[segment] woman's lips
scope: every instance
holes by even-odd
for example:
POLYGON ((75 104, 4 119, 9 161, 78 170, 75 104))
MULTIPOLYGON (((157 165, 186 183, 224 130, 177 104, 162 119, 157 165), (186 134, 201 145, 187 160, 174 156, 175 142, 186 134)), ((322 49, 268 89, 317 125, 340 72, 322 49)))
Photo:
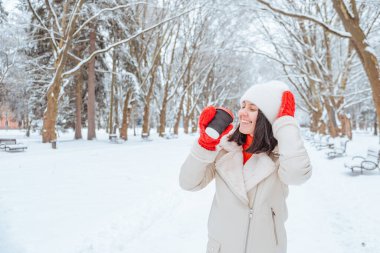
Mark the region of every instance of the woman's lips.
POLYGON ((240 123, 243 124, 251 124, 252 122, 253 121, 244 120, 240 120, 240 123))

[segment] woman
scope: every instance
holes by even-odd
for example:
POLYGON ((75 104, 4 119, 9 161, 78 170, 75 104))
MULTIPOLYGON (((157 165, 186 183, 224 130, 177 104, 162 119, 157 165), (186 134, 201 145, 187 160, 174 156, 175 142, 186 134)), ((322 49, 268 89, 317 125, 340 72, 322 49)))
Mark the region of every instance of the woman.
POLYGON ((184 190, 195 191, 202 189, 215 178, 216 190, 208 222, 208 237, 207 252, 232 253, 286 253, 286 233, 284 224, 287 218, 286 198, 288 194, 288 185, 304 183, 311 175, 311 168, 309 158, 301 139, 297 123, 294 118, 295 104, 293 95, 284 83, 276 81, 263 84, 255 85, 248 89, 240 100, 241 108, 238 113, 239 123, 236 129, 230 135, 231 125, 216 140, 209 137, 205 132, 205 128, 215 115, 215 107, 208 107, 201 113, 199 121, 200 136, 181 168, 180 177, 180 185, 184 190))

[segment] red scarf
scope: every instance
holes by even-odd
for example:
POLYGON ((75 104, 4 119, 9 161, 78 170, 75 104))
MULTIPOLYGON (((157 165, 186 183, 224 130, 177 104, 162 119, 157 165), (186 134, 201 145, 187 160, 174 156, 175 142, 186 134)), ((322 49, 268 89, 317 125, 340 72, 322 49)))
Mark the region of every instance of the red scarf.
POLYGON ((253 141, 253 136, 252 136, 248 134, 246 139, 246 142, 242 145, 243 149, 243 164, 245 164, 248 159, 254 154, 246 152, 244 151, 248 148, 249 148, 253 141))

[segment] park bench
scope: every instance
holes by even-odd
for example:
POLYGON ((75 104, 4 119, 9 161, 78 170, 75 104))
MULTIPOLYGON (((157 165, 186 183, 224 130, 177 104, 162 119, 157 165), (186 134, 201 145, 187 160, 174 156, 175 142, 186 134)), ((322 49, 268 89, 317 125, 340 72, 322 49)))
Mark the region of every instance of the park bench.
POLYGON ((110 142, 116 142, 117 140, 117 135, 115 134, 109 134, 109 138, 110 142))
POLYGON ((315 134, 313 135, 312 135, 309 141, 312 146, 314 146, 318 144, 319 142, 320 144, 321 139, 321 135, 319 134, 315 134))
POLYGON ((333 148, 334 144, 331 139, 329 135, 325 135, 320 138, 319 142, 316 142, 315 145, 316 149, 319 150, 326 148, 331 148, 329 149, 333 148))
POLYGON ((5 145, 5 148, 4 146, 5 151, 9 152, 24 151, 27 149, 27 146, 22 144, 13 144, 9 145, 5 145))
POLYGON ((151 139, 149 134, 147 133, 142 133, 141 136, 143 141, 152 141, 152 139, 151 139))
POLYGON ((305 132, 303 136, 304 140, 305 140, 309 142, 315 141, 314 140, 314 136, 315 134, 310 132, 306 132, 306 134, 305 132))
POLYGON ((349 139, 345 138, 340 138, 338 142, 334 143, 333 147, 325 153, 328 159, 332 159, 338 157, 340 157, 346 155, 346 152, 347 144, 349 141, 349 139))
POLYGON ((0 149, 1 149, 7 152, 11 152, 24 151, 27 149, 27 146, 21 143, 17 143, 16 140, 17 139, 2 139, 4 138, 0 139, 0 149))
POLYGON ((109 141, 112 143, 114 143, 119 144, 124 142, 119 138, 118 138, 117 134, 109 134, 109 141))
POLYGON ((16 144, 16 139, 2 138, 0 138, 0 144, 16 144))
POLYGON ((368 147, 367 153, 366 157, 360 156, 356 156, 352 157, 352 159, 344 164, 345 167, 351 169, 352 173, 356 170, 354 169, 360 169, 361 174, 362 174, 364 170, 370 171, 373 170, 378 169, 380 170, 379 164, 380 158, 380 152, 379 148, 372 147, 368 147))

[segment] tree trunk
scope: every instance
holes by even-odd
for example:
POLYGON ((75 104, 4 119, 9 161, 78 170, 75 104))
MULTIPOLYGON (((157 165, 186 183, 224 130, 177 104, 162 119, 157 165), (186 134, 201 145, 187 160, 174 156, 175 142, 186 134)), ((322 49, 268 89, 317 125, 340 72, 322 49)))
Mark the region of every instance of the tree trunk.
POLYGON ((335 112, 333 107, 326 101, 325 104, 326 109, 328 117, 328 121, 327 123, 328 129, 330 136, 334 138, 338 136, 339 134, 339 130, 337 125, 335 112))
POLYGON ((82 139, 82 114, 81 115, 82 109, 82 98, 83 80, 83 76, 81 71, 79 71, 77 75, 76 81, 76 113, 75 132, 75 139, 82 139))
POLYGON ((346 116, 348 115, 343 114, 339 114, 338 117, 341 123, 342 128, 341 130, 342 136, 347 136, 351 141, 352 139, 352 129, 350 119, 346 116))
POLYGON ((344 114, 345 128, 345 132, 347 137, 351 140, 352 140, 352 127, 351 123, 350 118, 349 118, 345 115, 344 114))
POLYGON ((351 1, 352 9, 354 17, 351 17, 343 1, 344 0, 333 0, 333 4, 334 8, 337 12, 342 21, 345 30, 351 34, 351 40, 358 55, 361 61, 371 86, 372 91, 372 95, 376 110, 377 114, 377 120, 380 120, 380 68, 378 60, 372 49, 369 45, 365 33, 360 26, 359 14, 356 5, 355 0, 351 1))
POLYGON ((164 91, 162 105, 160 112, 160 119, 159 126, 159 130, 158 132, 160 137, 164 137, 166 130, 166 115, 168 99, 169 85, 169 81, 167 81, 164 88, 164 91))
POLYGON ((196 133, 197 131, 197 120, 195 118, 195 111, 193 111, 191 115, 191 119, 190 117, 191 123, 191 133, 196 133))
POLYGON ((165 101, 162 106, 162 108, 160 114, 160 118, 159 135, 160 137, 164 137, 165 136, 166 128, 166 116, 167 102, 165 101))
MULTIPOLYGON (((115 122, 113 131, 116 135, 117 129, 119 129, 119 117, 118 119, 119 111, 119 103, 118 96, 119 98, 118 89, 116 84, 116 80, 115 82, 115 86, 114 84, 115 92, 114 103, 115 111, 114 118, 115 122)), ((116 72, 116 69, 115 70, 116 72)))
POLYGON ((145 102, 143 118, 142 133, 142 137, 144 138, 149 136, 150 132, 150 120, 149 122, 150 116, 150 104, 152 99, 154 95, 154 91, 156 82, 156 72, 160 58, 161 57, 157 56, 154 62, 154 66, 152 67, 150 84, 147 96, 145 98, 145 102))
POLYGON ((150 105, 151 99, 153 95, 154 87, 154 80, 151 81, 153 81, 150 86, 149 89, 148 94, 146 97, 146 101, 145 101, 143 118, 142 133, 142 137, 145 138, 149 136, 150 128, 149 120, 150 114, 150 105))
MULTIPOLYGON (((66 23, 67 11, 68 3, 66 3, 64 7, 64 13, 62 21, 62 28, 65 33, 59 42, 59 46, 58 55, 54 63, 55 73, 47 92, 47 107, 43 117, 42 142, 44 143, 49 142, 56 141, 56 128, 55 128, 58 109, 58 100, 60 92, 62 80, 62 74, 67 62, 67 56, 71 46, 73 32, 76 24, 76 21, 78 17, 78 13, 73 13, 72 18, 69 23, 66 23)), ((85 0, 80 0, 77 4, 77 10, 80 10, 85 0)))
POLYGON ((183 106, 185 95, 182 95, 179 105, 178 111, 176 117, 174 127, 173 126, 173 131, 174 135, 178 135, 179 131, 179 127, 182 114, 183 108, 183 106))
POLYGON ((111 92, 110 100, 110 104, 109 117, 107 131, 109 134, 113 134, 113 130, 112 132, 113 126, 113 105, 114 99, 113 84, 111 84, 111 88, 110 92, 111 92))
POLYGON ((26 137, 30 137, 31 122, 29 120, 29 115, 28 110, 26 110, 25 119, 24 118, 25 122, 25 127, 27 131, 26 132, 26 137))
POLYGON ((319 126, 320 121, 322 116, 322 111, 320 110, 321 111, 313 112, 312 112, 310 120, 311 122, 310 127, 310 131, 315 133, 318 132, 319 126))
POLYGON ((129 121, 131 110, 129 107, 130 100, 132 96, 132 91, 133 90, 129 89, 125 97, 123 109, 123 111, 122 126, 120 132, 120 138, 126 141, 127 139, 128 141, 128 133, 127 133, 129 125, 129 121))
POLYGON ((57 140, 55 124, 56 126, 56 121, 58 109, 58 99, 60 91, 61 85, 61 76, 63 69, 63 65, 57 72, 53 80, 53 84, 50 87, 47 93, 47 108, 44 114, 43 119, 42 142, 45 143, 57 140))
POLYGON ((183 124, 184 129, 184 133, 187 134, 189 133, 190 119, 191 100, 191 89, 190 89, 187 96, 186 110, 186 114, 184 115, 183 124))
POLYGON ((378 134, 378 126, 377 115, 375 115, 374 124, 374 135, 377 136, 378 134))
POLYGON ((132 117, 133 127, 133 136, 137 136, 136 125, 136 107, 133 103, 132 105, 131 112, 130 111, 130 115, 129 119, 130 118, 132 117))
MULTIPOLYGON (((88 100, 87 104, 88 122, 88 134, 87 138, 88 140, 92 140, 96 138, 95 127, 96 129, 95 120, 95 67, 95 57, 89 61, 88 66, 88 100)), ((95 25, 92 25, 90 33, 90 50, 89 54, 92 54, 96 49, 95 42, 96 44, 96 32, 94 26, 95 25)))
POLYGON ((184 133, 187 134, 189 133, 189 117, 186 115, 184 115, 183 123, 184 133))
POLYGON ((114 90, 116 79, 116 73, 115 75, 116 69, 116 51, 114 48, 113 52, 112 75, 111 81, 110 96, 110 106, 109 117, 109 121, 108 128, 109 134, 113 134, 115 133, 114 131, 113 116, 114 112, 113 108, 114 104, 114 90))
POLYGON ((322 120, 320 120, 318 127, 318 133, 323 134, 321 135, 325 135, 327 134, 327 130, 326 123, 322 120))

